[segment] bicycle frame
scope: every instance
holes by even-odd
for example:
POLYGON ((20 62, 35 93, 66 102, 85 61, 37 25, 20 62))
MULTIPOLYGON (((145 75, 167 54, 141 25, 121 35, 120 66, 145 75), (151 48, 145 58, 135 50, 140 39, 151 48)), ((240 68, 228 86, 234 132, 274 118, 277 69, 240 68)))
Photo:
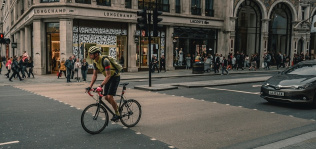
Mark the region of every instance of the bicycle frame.
MULTIPOLYGON (((88 93, 95 101, 96 99, 96 101, 98 105, 98 110, 96 111, 95 118, 99 115, 100 107, 100 105, 104 106, 114 117, 115 113, 103 102, 102 98, 105 96, 100 93, 102 92, 97 92, 99 98, 98 101, 95 97, 94 99, 94 95, 93 95, 89 92, 91 91, 95 92, 96 89, 90 89, 92 90, 88 91, 88 93)), ((122 101, 125 102, 124 94, 125 94, 126 87, 124 84, 123 87, 121 95, 116 95, 114 96, 119 96, 120 98, 120 103, 118 107, 121 107, 122 103, 123 105, 122 101)))

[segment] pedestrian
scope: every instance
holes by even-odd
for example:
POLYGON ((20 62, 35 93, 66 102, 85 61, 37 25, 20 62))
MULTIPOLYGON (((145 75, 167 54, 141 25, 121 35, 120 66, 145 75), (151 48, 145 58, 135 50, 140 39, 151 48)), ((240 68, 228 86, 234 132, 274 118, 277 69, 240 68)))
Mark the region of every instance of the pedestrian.
POLYGON ((76 78, 77 82, 80 82, 80 79, 79 74, 81 74, 81 62, 79 61, 79 57, 78 60, 77 58, 74 66, 75 68, 75 73, 78 75, 74 78, 76 78))
POLYGON ((158 65, 157 57, 153 55, 152 60, 152 71, 154 74, 155 70, 156 68, 159 74, 159 70, 157 65, 158 65))
POLYGON ((236 61, 237 61, 235 56, 232 56, 232 70, 236 69, 237 63, 236 65, 236 61))
POLYGON ((257 58, 256 54, 253 54, 251 58, 251 66, 249 67, 249 71, 254 69, 256 72, 257 62, 257 58))
POLYGON ((74 69, 74 65, 73 61, 72 57, 73 58, 71 55, 67 61, 66 59, 65 65, 67 69, 67 83, 72 82, 70 80, 72 73, 74 69))
POLYGON ((6 65, 5 65, 8 72, 6 73, 8 74, 4 74, 7 76, 8 79, 10 74, 12 62, 10 58, 7 58, 7 60, 6 65))
POLYGON ((222 74, 220 75, 224 75, 224 71, 225 71, 227 76, 229 73, 227 70, 228 62, 225 57, 223 57, 222 70, 222 74))
POLYGON ((14 58, 12 63, 11 68, 13 72, 13 73, 9 79, 9 81, 13 82, 12 81, 12 78, 16 75, 17 75, 21 82, 23 80, 20 75, 19 72, 19 67, 20 67, 17 61, 17 58, 14 58))
POLYGON ((83 59, 81 66, 81 70, 83 81, 86 81, 88 68, 88 62, 87 64, 86 59, 83 59))
MULTIPOLYGON (((72 60, 71 60, 73 67, 74 65, 76 61, 76 56, 74 55, 72 55, 72 60)), ((75 72, 75 68, 74 66, 73 69, 71 71, 71 79, 73 79, 75 72)))
POLYGON ((28 61, 28 57, 24 56, 22 58, 22 76, 23 74, 22 78, 26 78, 26 74, 28 74, 28 72, 26 68, 27 68, 28 61))
MULTIPOLYGON (((61 78, 63 72, 66 79, 66 69, 64 57, 60 63, 59 62, 58 69, 59 67, 58 80, 60 76, 61 78)), ((68 78, 67 81, 68 83, 68 78)))
POLYGON ((160 61, 160 73, 162 71, 162 67, 163 69, 166 73, 165 63, 165 59, 164 55, 162 55, 160 61))
POLYGON ((28 78, 30 78, 31 73, 34 79, 33 69, 34 65, 32 58, 33 57, 29 57, 28 64, 27 62, 27 66, 29 69, 28 74, 28 78))
POLYGON ((191 65, 191 55, 189 54, 187 54, 186 59, 186 69, 190 69, 191 65))

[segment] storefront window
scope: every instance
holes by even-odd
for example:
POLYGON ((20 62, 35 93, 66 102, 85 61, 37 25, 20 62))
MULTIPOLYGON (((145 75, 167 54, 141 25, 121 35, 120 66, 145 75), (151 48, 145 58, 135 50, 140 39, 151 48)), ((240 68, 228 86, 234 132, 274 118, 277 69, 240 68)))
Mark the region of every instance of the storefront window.
POLYGON ((111 6, 111 0, 97 0, 97 5, 110 6, 111 6))
POLYGON ((91 0, 75 0, 76 3, 91 4, 91 0))
POLYGON ((46 59, 47 65, 46 69, 46 73, 52 73, 56 71, 58 71, 58 65, 60 61, 60 40, 59 27, 59 23, 46 23, 46 47, 47 51, 46 52, 47 54, 46 59))
POLYGON ((140 39, 137 45, 136 54, 136 64, 140 69, 143 68, 148 68, 149 64, 149 59, 153 57, 154 56, 156 56, 159 62, 161 56, 164 55, 164 38, 156 37, 152 37, 151 48, 147 46, 149 45, 148 37, 144 37, 140 36, 140 39), (151 55, 149 55, 149 50, 151 50, 151 55))
POLYGON ((174 66, 177 68, 187 68, 192 66, 192 62, 193 64, 198 55, 199 56, 198 60, 203 61, 205 62, 208 58, 216 52, 217 46, 217 30, 213 29, 191 28, 175 28, 174 33, 174 37, 173 42, 174 46, 173 50, 174 50, 173 54, 174 66))
POLYGON ((117 62, 122 64, 125 69, 127 65, 127 24, 122 23, 108 22, 96 21, 74 20, 73 33, 73 51, 74 55, 75 55, 81 59, 85 58, 89 65, 90 70, 92 68, 93 60, 89 58, 88 50, 91 46, 95 46, 100 47, 103 55, 108 55, 116 58, 117 62))
POLYGON ((41 0, 41 3, 45 3, 54 2, 59 2, 59 0, 41 0))

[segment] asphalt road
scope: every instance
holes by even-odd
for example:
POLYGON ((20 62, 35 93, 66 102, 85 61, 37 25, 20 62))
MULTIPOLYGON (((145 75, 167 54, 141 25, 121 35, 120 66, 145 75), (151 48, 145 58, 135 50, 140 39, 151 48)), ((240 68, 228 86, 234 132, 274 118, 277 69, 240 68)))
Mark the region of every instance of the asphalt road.
POLYGON ((55 100, 19 89, 9 86, 0 86, 0 149, 4 148, 72 148, 76 149, 81 148, 111 148, 115 149, 120 148, 124 148, 128 149, 133 148, 169 148, 170 145, 164 143, 156 140, 151 140, 152 138, 136 132, 130 129, 126 129, 119 125, 111 124, 103 131, 98 135, 91 135, 85 132, 81 127, 80 118, 82 110, 80 110, 55 100))
MULTIPOLYGON (((127 93, 128 98, 136 99, 142 104, 143 114, 140 123, 135 127, 128 129, 119 124, 111 124, 98 135, 87 134, 80 125, 80 116, 83 108, 93 101, 82 91, 88 83, 52 84, 48 85, 40 84, 21 85, 16 88, 9 86, 0 86, 0 148, 127 148, 232 148, 237 149, 252 148, 266 145, 310 132, 315 131, 315 110, 304 105, 270 104, 258 96, 260 83, 254 83, 197 88, 181 88, 172 90, 153 92, 133 90, 133 86, 148 84, 147 80, 125 80, 130 83, 127 93)), ((274 75, 268 71, 267 73, 220 75, 189 77, 180 77, 153 79, 153 83, 165 84, 179 82, 189 82, 205 80, 220 80, 236 78, 244 78, 274 75)), ((316 145, 316 139, 308 138, 296 144, 286 144, 287 149, 301 147, 313 149, 316 145)))

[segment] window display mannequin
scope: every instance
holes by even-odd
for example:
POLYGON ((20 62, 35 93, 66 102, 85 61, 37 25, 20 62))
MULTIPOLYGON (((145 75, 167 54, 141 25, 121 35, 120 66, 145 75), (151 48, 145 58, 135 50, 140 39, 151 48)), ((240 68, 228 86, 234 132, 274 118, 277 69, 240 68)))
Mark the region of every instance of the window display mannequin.
POLYGON ((179 55, 179 57, 178 66, 182 66, 183 58, 183 53, 182 48, 180 48, 179 55))

